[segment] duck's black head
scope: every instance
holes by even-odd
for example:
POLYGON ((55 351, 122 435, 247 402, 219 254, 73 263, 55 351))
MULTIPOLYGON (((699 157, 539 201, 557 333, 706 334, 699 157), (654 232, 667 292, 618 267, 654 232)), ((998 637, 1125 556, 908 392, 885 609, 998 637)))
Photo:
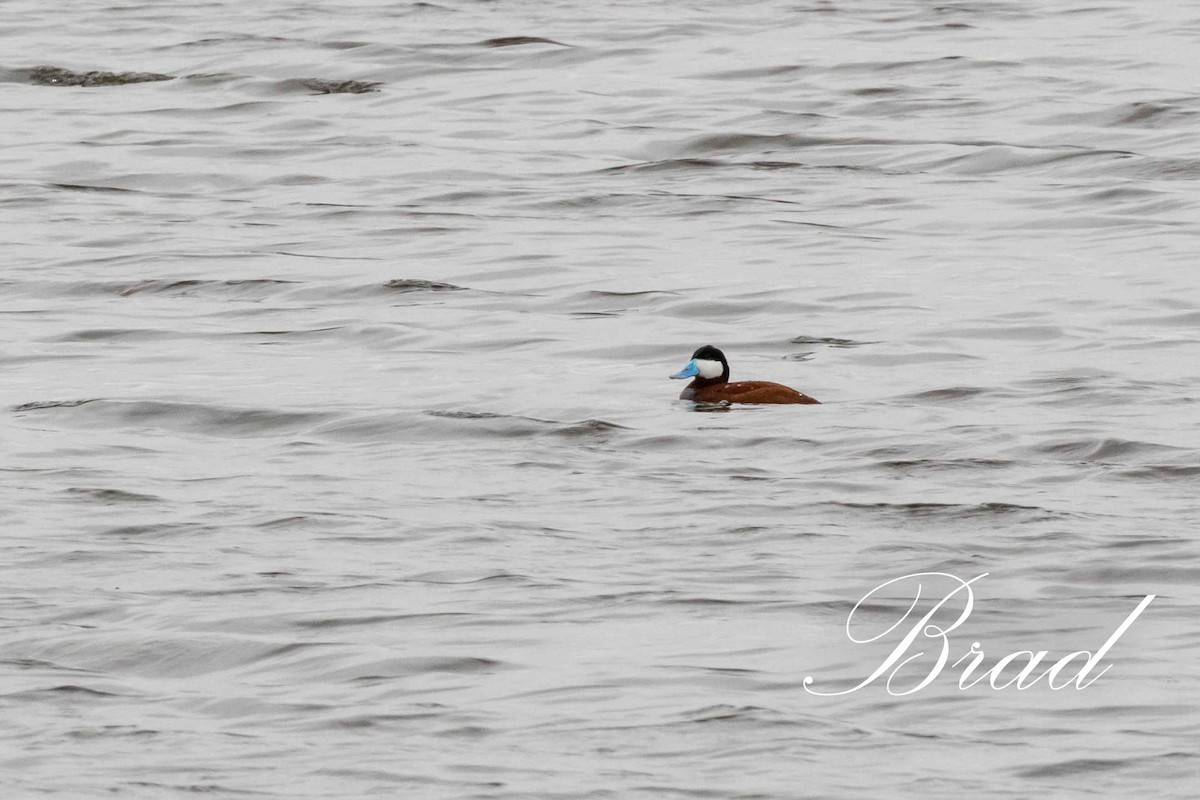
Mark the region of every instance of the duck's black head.
POLYGON ((695 378, 694 384, 704 384, 723 383, 728 381, 730 373, 728 363, 723 353, 718 349, 710 345, 706 345, 696 350, 693 354, 691 359, 680 372, 669 377, 677 379, 695 378))

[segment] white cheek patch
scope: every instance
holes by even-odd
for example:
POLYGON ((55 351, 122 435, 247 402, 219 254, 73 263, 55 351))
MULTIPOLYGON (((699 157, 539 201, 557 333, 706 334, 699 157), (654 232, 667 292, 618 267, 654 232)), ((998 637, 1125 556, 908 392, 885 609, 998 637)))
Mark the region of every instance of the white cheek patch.
POLYGON ((719 378, 723 373, 723 367, 720 361, 696 359, 695 363, 697 367, 699 376, 705 379, 719 378))

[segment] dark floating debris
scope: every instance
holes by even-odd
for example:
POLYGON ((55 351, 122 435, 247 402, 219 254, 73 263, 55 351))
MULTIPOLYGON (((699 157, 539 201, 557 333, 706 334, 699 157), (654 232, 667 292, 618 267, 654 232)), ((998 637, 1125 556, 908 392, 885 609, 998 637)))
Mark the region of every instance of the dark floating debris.
POLYGON ((572 46, 560 42, 540 37, 520 36, 511 36, 509 37, 501 37, 489 39, 478 43, 481 46, 495 48, 536 44, 547 44, 565 47, 572 46))
POLYGON ((309 90, 315 94, 360 94, 379 91, 378 87, 382 85, 380 82, 351 80, 338 81, 321 79, 299 79, 295 82, 302 87, 309 90))
POLYGON ((829 337, 798 336, 789 340, 792 344, 823 344, 833 347, 855 347, 865 345, 879 343, 868 341, 859 341, 829 337))
POLYGON ((396 291, 404 292, 425 291, 464 291, 466 288, 451 284, 417 279, 394 279, 385 284, 386 288, 396 291))
POLYGON ((99 71, 92 71, 81 73, 57 67, 43 66, 34 68, 29 73, 29 82, 36 85, 84 87, 95 87, 118 86, 140 83, 173 80, 175 76, 145 72, 128 72, 118 73, 99 71))

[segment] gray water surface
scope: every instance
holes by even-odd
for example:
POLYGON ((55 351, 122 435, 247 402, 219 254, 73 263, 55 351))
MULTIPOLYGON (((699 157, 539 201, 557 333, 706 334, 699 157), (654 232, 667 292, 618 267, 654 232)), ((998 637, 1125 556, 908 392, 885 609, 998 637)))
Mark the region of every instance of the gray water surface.
MULTIPOLYGON (((0 780, 6 797, 883 798, 1192 797, 1200 761, 1200 499, 1200 149, 1200 8, 1191 2, 831 2, 43 3, 13 0, 0 7, 0 522, 0 709, 0 780), (835 698, 878 667, 891 646, 849 642, 846 619, 857 600, 890 579, 926 571, 979 579, 971 618, 949 636, 953 661, 978 641, 990 664, 1011 651, 1096 651, 1146 594, 1157 597, 1108 653, 1109 670, 1085 689, 960 687, 953 668, 913 695, 893 696, 881 682, 835 698), (781 381, 824 401, 820 406, 693 409, 667 378, 702 344, 724 348, 737 378, 781 381)), ((900 591, 863 609, 877 631, 897 620, 911 600, 900 591)))

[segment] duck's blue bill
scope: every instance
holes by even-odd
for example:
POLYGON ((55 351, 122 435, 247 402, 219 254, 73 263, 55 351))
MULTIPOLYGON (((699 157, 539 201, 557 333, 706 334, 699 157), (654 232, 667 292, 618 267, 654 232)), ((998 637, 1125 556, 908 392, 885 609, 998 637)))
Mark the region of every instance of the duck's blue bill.
POLYGON ((699 371, 698 367, 694 359, 693 359, 679 372, 670 376, 673 379, 684 379, 698 375, 699 371))

